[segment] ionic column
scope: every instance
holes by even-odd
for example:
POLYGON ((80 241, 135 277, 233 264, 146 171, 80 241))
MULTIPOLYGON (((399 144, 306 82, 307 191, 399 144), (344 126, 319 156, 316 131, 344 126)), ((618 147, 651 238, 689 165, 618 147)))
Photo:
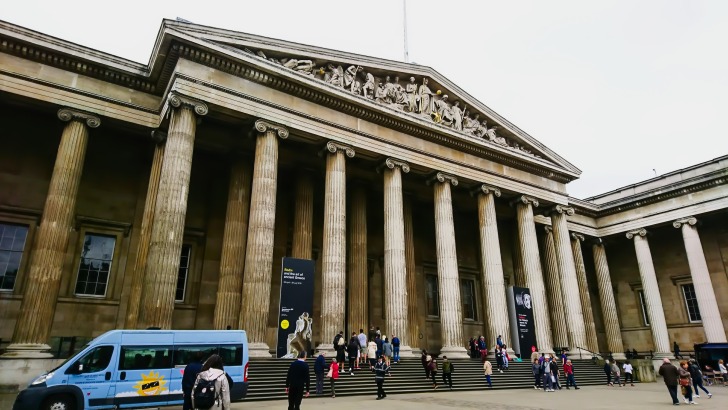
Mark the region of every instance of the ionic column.
POLYGON ((270 349, 266 342, 266 333, 269 313, 275 225, 278 160, 278 138, 286 139, 289 133, 285 127, 262 120, 256 120, 255 127, 257 134, 250 200, 250 206, 242 292, 243 296, 238 328, 246 330, 249 346, 249 356, 254 357, 270 357, 270 349))
POLYGON ((50 331, 52 326, 70 232, 73 228, 76 200, 82 173, 88 138, 88 129, 99 127, 100 119, 94 115, 66 108, 58 110, 58 118, 67 123, 62 134, 41 219, 32 247, 29 273, 11 345, 2 357, 33 358, 52 357, 47 344, 50 331))
POLYGON ((584 317, 580 297, 579 285, 567 225, 566 216, 575 214, 573 208, 560 205, 557 205, 550 210, 557 263, 559 269, 562 289, 561 296, 563 298, 565 319, 568 335, 569 345, 571 354, 578 354, 578 348, 587 349, 587 344, 584 317))
POLYGON ((356 332, 360 329, 367 330, 369 320, 368 289, 367 248, 367 197, 364 185, 356 184, 353 189, 350 200, 350 238, 348 260, 348 276, 347 280, 349 293, 348 313, 349 329, 356 332))
POLYGON ((136 257, 132 274, 125 325, 125 329, 133 329, 137 328, 143 285, 146 271, 146 266, 152 232, 151 232, 156 204, 162 165, 164 154, 164 149, 167 136, 166 132, 155 130, 152 133, 152 137, 157 143, 155 147, 149 179, 142 222, 140 229, 139 241, 137 247, 136 257))
POLYGON ((590 293, 587 280, 587 276, 583 258, 581 243, 584 239, 583 235, 576 233, 571 233, 571 239, 572 253, 574 257, 574 262, 576 270, 579 290, 580 300, 584 322, 587 344, 587 348, 593 352, 598 353, 599 349, 591 301, 590 293))
POLYGON ((140 328, 155 327, 171 330, 177 280, 184 230, 197 119, 197 115, 202 116, 207 114, 208 108, 205 103, 176 94, 170 93, 168 100, 172 110, 160 177, 147 262, 148 268, 144 280, 138 323, 140 328))
POLYGON ((457 186, 458 180, 453 176, 439 172, 430 182, 434 184, 434 196, 436 243, 438 282, 442 348, 440 349, 441 355, 445 355, 451 358, 468 356, 464 348, 465 342, 462 335, 462 309, 453 216, 451 186, 457 186))
POLYGON ((313 201, 314 189, 312 176, 310 172, 303 171, 298 173, 296 184, 295 199, 295 209, 292 244, 292 257, 303 259, 312 259, 312 253, 313 212, 313 201))
POLYGON ((326 159, 325 198, 322 260, 322 271, 321 334, 323 341, 316 350, 333 353, 333 346, 330 342, 339 331, 344 329, 345 297, 346 293, 346 157, 353 158, 356 152, 350 147, 330 141, 325 147, 326 159))
POLYGON ((595 266, 595 270, 598 284, 600 304, 603 312, 608 348, 615 359, 620 360, 626 359, 623 351, 624 347, 621 334, 621 329, 619 323, 611 279, 605 251, 604 245, 599 238, 592 246, 595 266))
POLYGON ((647 231, 643 228, 625 233, 628 239, 634 239, 635 248, 639 271, 641 279, 649 321, 654 343, 655 358, 671 357, 669 340, 669 336, 666 324, 661 297, 655 271, 647 238, 646 239, 647 231))
POLYGON ((548 294, 552 296, 548 298, 551 315, 553 342, 555 347, 564 348, 569 346, 568 335, 563 302, 562 289, 553 237, 553 229, 549 226, 544 226, 543 246, 544 250, 545 283, 548 294))
POLYGON ((386 332, 397 337, 401 340, 400 355, 404 357, 413 356, 407 329, 408 311, 407 284, 407 275, 405 251, 404 214, 403 208, 402 173, 407 173, 410 169, 406 162, 387 157, 383 166, 384 184, 384 268, 385 312, 386 332))
POLYGON ((412 208, 412 201, 408 198, 404 198, 404 227, 405 249, 405 255, 407 275, 407 304, 408 308, 407 325, 407 339, 413 349, 420 348, 419 341, 420 327, 419 329, 420 314, 419 316, 420 308, 418 301, 418 292, 414 243, 414 234, 412 208))
POLYGON ((247 161, 240 159, 236 159, 230 169, 228 196, 221 257, 220 264, 220 271, 214 317, 214 328, 220 330, 235 326, 239 324, 246 250, 247 243, 250 196, 251 174, 247 161))
POLYGON ((483 281, 484 300, 487 314, 486 323, 486 341, 490 344, 497 340, 498 335, 502 336, 504 343, 508 346, 513 346, 509 338, 511 334, 507 309, 506 292, 499 239, 495 206, 495 197, 500 197, 502 192, 497 188, 482 184, 472 193, 477 195, 478 203, 478 216, 480 236, 481 266, 483 281))
POLYGON ((553 353, 548 307, 541 265, 533 213, 533 207, 538 207, 538 201, 534 198, 523 195, 515 201, 517 213, 517 222, 519 235, 520 253, 526 286, 530 291, 533 309, 537 348, 541 352, 553 353))
POLYGON ((689 265, 705 335, 708 343, 726 343, 726 335, 718 307, 709 272, 698 232, 696 226, 697 220, 694 216, 675 220, 673 226, 681 230, 686 250, 689 265))

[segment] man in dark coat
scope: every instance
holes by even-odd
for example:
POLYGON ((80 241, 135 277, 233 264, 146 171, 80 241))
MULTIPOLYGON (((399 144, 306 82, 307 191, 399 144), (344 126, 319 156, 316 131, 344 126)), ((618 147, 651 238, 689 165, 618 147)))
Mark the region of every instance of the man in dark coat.
POLYGON ((319 395, 323 394, 324 375, 326 371, 326 364, 325 355, 322 351, 317 358, 314 365, 314 371, 316 379, 316 394, 319 395))
POLYGON ((352 335, 347 346, 347 353, 349 357, 349 361, 350 375, 354 376, 354 370, 356 366, 357 362, 357 357, 359 353, 360 349, 360 345, 356 333, 352 333, 352 335))
POLYGON ((195 381, 203 366, 203 351, 198 351, 194 352, 192 361, 186 366, 183 372, 182 384, 183 396, 183 410, 193 410, 191 396, 195 381))
POLYGON ((286 385, 286 391, 289 403, 288 410, 300 410, 300 405, 304 395, 308 397, 310 389, 310 376, 309 367, 305 360, 306 360, 306 352, 299 352, 298 359, 291 364, 287 372, 286 385))
POLYGON ((678 386, 679 373, 677 368, 671 364, 669 358, 663 359, 663 363, 659 369, 659 375, 663 377, 664 382, 672 398, 673 404, 678 405, 679 403, 677 394, 678 386))

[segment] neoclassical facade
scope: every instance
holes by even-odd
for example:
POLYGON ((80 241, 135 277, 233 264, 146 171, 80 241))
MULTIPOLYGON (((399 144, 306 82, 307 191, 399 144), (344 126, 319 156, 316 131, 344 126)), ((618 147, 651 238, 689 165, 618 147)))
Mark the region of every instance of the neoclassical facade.
POLYGON ((528 287, 532 293, 537 344, 544 351, 562 348, 614 353, 618 358, 627 348, 669 357, 673 340, 689 351, 693 342, 725 342, 728 310, 728 156, 584 200, 568 196, 567 184, 580 176, 579 169, 430 68, 271 39, 187 23, 163 20, 149 64, 139 64, 0 21, 0 144, 0 337, 5 358, 45 357, 68 337, 88 339, 113 328, 246 329, 253 355, 269 356, 275 345, 283 256, 316 260, 313 324, 313 345, 329 350, 335 333, 377 326, 400 337, 408 349, 429 348, 452 357, 463 356, 468 338, 483 333, 492 345, 498 334, 510 337, 505 288, 514 285, 528 287))

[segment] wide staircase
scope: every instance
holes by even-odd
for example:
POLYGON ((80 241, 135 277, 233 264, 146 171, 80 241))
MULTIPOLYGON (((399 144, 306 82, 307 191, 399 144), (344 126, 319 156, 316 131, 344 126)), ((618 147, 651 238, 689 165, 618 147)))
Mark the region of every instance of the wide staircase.
MULTIPOLYGON (((246 401, 285 399, 285 379, 291 359, 251 359, 249 367, 249 386, 246 401)), ((419 357, 402 360, 399 364, 392 364, 391 377, 386 377, 385 386, 386 394, 431 392, 433 388, 431 382, 426 380, 419 357)), ((481 390, 487 389, 480 360, 464 359, 450 360, 454 363, 453 391, 481 390)), ((533 379, 530 362, 511 362, 507 371, 501 373, 496 370, 491 378, 494 389, 533 389, 533 379)), ((354 377, 348 373, 341 373, 336 383, 336 396, 367 395, 374 395, 376 391, 374 375, 367 367, 354 371, 354 377)), ((577 385, 581 386, 606 384, 605 376, 601 366, 595 365, 589 360, 573 360, 577 385)), ((311 397, 315 397, 315 377, 313 373, 313 359, 308 360, 311 371, 311 397)), ((442 384, 441 373, 437 373, 438 391, 449 391, 448 387, 442 384)), ((324 397, 330 397, 329 382, 326 378, 324 384, 324 397)), ((566 383, 563 374, 559 383, 565 388, 566 383)))

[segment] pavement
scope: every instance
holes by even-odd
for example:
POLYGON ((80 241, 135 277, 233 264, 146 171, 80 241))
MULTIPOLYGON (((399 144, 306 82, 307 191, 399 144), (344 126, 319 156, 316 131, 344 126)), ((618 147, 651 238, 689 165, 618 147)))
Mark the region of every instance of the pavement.
MULTIPOLYGON (((432 393, 410 394, 391 394, 385 400, 376 401, 375 386, 372 386, 372 396, 312 398, 304 399, 301 409, 338 410, 345 408, 349 410, 370 410, 374 407, 378 410, 391 409, 404 410, 470 409, 519 410, 593 410, 655 409, 672 407, 670 395, 662 382, 638 384, 634 387, 586 386, 577 391, 566 389, 548 394, 540 390, 523 389, 470 391, 466 392, 450 392, 442 387, 432 393)), ((711 400, 705 394, 696 400, 699 409, 728 409, 728 387, 720 386, 705 386, 714 394, 711 400)), ((242 402, 233 403, 231 409, 282 410, 287 409, 287 401, 242 402)), ((11 409, 14 395, 0 394, 0 410, 11 409)), ((171 406, 163 409, 180 410, 182 406, 171 406)), ((481 383, 479 379, 473 382, 481 383)))

